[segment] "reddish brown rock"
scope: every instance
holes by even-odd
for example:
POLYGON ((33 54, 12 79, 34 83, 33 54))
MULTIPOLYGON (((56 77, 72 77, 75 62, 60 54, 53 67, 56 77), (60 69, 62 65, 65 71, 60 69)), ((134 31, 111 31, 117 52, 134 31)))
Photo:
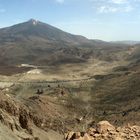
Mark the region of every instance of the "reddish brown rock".
POLYGON ((94 128, 89 128, 89 129, 82 137, 82 135, 80 136, 80 134, 81 133, 75 133, 73 132, 68 134, 71 134, 67 136, 70 136, 66 138, 69 138, 65 140, 129 140, 127 139, 132 140, 140 140, 140 127, 138 126, 132 126, 120 127, 116 128, 108 122, 106 121, 102 121, 97 124, 96 129, 94 128), (79 136, 79 137, 73 137, 77 135, 76 134, 79 134, 76 136, 79 136))
POLYGON ((114 131, 115 129, 116 128, 107 121, 102 121, 98 123, 97 126, 97 132, 101 133, 105 133, 109 131, 114 131))

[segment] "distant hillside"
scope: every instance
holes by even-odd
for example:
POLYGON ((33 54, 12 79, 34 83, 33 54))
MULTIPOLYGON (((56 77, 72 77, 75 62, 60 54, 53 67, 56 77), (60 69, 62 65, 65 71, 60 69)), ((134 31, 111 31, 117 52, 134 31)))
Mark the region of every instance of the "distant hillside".
POLYGON ((24 41, 25 39, 29 39, 33 41, 37 39, 37 38, 40 39, 40 38, 45 41, 55 41, 72 42, 76 43, 85 42, 89 42, 87 41, 89 40, 82 36, 74 35, 65 32, 52 26, 41 22, 33 19, 30 20, 24 23, 19 24, 6 28, 1 29, 0 32, 0 41, 12 41, 10 42, 19 41, 24 41))
POLYGON ((122 44, 131 45, 140 44, 140 41, 133 41, 129 40, 131 41, 127 40, 129 41, 111 41, 114 43, 118 43, 122 44))
POLYGON ((132 49, 133 51, 131 55, 130 57, 129 55, 129 60, 140 61, 140 44, 135 44, 137 45, 134 45, 132 49))
POLYGON ((77 35, 73 35, 69 33, 63 31, 57 28, 42 22, 32 19, 28 21, 23 23, 22 23, 9 27, 1 29, 0 30, 0 64, 1 66, 14 65, 26 64, 43 65, 57 65, 69 63, 81 63, 86 62, 89 58, 93 58, 100 59, 107 61, 117 60, 118 59, 123 58, 123 56, 120 57, 120 53, 124 55, 127 50, 128 50, 129 46, 115 43, 111 43, 98 40, 90 40, 82 36, 77 35))

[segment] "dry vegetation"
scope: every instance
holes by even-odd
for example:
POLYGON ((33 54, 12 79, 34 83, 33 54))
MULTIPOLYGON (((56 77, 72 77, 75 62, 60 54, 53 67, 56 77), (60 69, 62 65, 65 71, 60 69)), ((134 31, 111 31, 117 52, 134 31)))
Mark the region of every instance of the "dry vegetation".
MULTIPOLYGON (((11 119, 12 123, 0 116, 4 121, 5 123, 0 122, 0 127, 15 139, 18 139, 23 132, 27 138, 31 137, 31 140, 39 140, 35 137, 41 136, 40 140, 46 140, 44 136, 47 136, 47 140, 61 140, 64 133, 70 130, 81 131, 86 131, 89 127, 94 126, 96 122, 103 120, 107 120, 115 125, 123 125, 128 123, 140 125, 140 77, 140 55, 139 45, 132 46, 93 40, 89 40, 83 37, 71 35, 46 24, 39 22, 35 29, 31 21, 10 27, 12 28, 0 30, 0 66, 0 84, 1 96, 0 109, 1 113, 11 119), (34 130, 32 135, 30 129, 23 128, 20 119, 31 123, 31 125, 25 125, 34 130), (11 129, 9 133, 9 124, 16 129, 12 135, 11 129), (12 37, 8 35, 14 32, 14 36, 12 37), (20 114, 20 109, 25 111, 20 114), (18 121, 17 127, 14 121, 18 121), (37 33, 37 37, 33 35, 37 33), (17 110, 17 114, 13 113, 17 110), (14 133, 18 131, 20 134, 14 133), (19 127, 21 131, 18 130, 18 125, 19 127), (6 129, 4 125, 8 126, 6 129), (27 108, 24 110, 23 107, 27 108), (54 138, 52 139, 51 134, 54 138)), ((22 134, 20 140, 24 137, 22 134)))

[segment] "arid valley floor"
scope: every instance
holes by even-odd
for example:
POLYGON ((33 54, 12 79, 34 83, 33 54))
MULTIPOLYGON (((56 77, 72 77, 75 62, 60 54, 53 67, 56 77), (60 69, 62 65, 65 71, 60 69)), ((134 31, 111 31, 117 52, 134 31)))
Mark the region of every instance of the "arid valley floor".
POLYGON ((0 95, 0 140, 65 140, 72 140, 76 139, 81 140, 103 139, 110 140, 139 140, 140 138, 140 44, 125 44, 118 42, 106 42, 98 40, 90 40, 81 36, 77 36, 69 34, 47 24, 31 19, 31 20, 8 28, 0 29, 0 95))

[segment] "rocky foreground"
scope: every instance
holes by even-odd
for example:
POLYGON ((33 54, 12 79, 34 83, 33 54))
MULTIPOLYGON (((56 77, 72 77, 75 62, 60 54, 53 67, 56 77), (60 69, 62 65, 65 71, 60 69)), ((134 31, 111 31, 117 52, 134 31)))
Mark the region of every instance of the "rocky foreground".
MULTIPOLYGON (((128 125, 124 127, 115 127, 108 122, 107 121, 103 121, 99 122, 96 126, 88 129, 87 132, 68 132, 65 136, 61 133, 49 127, 51 125, 47 125, 48 122, 49 124, 49 120, 44 120, 47 122, 43 122, 43 119, 35 113, 33 112, 26 106, 20 102, 17 101, 12 97, 7 94, 5 94, 1 93, 0 104, 0 140, 140 140, 140 126, 132 125, 134 126, 128 125)), ((58 128, 58 125, 54 126, 58 128)), ((60 125, 59 127, 61 129, 62 129, 60 125)))
POLYGON ((107 121, 102 121, 98 123, 95 128, 90 128, 86 131, 88 132, 69 132, 69 133, 65 135, 65 140, 140 140, 140 127, 135 125, 136 126, 131 126, 129 125, 124 127, 120 127, 116 128, 107 121))
POLYGON ((20 102, 17 101, 12 97, 7 94, 4 94, 0 92, 0 140, 57 140, 62 140, 64 136, 50 129, 47 128, 49 127, 43 127, 43 119, 38 116, 30 110, 29 109, 29 108, 20 102), (48 130, 43 130, 46 128, 48 130))

